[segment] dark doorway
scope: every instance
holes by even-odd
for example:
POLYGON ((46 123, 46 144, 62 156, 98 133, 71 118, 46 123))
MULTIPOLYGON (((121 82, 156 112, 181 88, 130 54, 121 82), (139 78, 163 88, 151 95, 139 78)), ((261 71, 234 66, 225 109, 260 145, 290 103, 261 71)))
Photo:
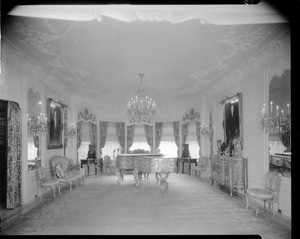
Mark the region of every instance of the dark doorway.
POLYGON ((6 202, 6 188, 7 162, 7 101, 0 100, 0 207, 4 209, 6 202))

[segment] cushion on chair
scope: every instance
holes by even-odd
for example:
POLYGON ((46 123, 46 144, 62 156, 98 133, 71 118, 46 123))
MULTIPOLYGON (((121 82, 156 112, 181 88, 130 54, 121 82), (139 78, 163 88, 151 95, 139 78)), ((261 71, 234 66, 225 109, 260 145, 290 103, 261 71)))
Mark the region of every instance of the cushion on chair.
POLYGON ((253 188, 248 190, 247 189, 247 194, 250 196, 257 197, 263 199, 269 199, 273 198, 273 193, 270 191, 265 189, 253 188))
POLYGON ((54 172, 57 178, 61 178, 59 179, 65 178, 66 175, 65 170, 62 169, 60 163, 57 163, 54 168, 54 172))
POLYGON ((80 165, 78 164, 73 164, 71 165, 70 166, 70 171, 76 171, 80 170, 80 165))

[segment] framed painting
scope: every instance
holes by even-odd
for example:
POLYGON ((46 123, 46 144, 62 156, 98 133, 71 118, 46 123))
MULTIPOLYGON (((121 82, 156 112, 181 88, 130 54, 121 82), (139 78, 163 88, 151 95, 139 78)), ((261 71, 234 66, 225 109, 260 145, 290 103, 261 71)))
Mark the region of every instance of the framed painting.
POLYGON ((224 119, 223 123, 224 133, 225 142, 228 143, 232 142, 235 139, 242 137, 242 96, 240 92, 225 102, 224 103, 224 119))
POLYGON ((50 149, 56 149, 63 148, 62 140, 63 126, 62 116, 63 114, 63 109, 62 105, 50 98, 48 98, 47 105, 47 111, 48 125, 47 144, 47 148, 50 149))

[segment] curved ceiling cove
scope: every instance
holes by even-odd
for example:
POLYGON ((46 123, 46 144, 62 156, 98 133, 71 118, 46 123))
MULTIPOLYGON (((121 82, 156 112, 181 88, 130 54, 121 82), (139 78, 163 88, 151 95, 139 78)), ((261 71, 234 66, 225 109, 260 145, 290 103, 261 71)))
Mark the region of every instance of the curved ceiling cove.
POLYGON ((98 88, 106 92, 110 92, 114 95, 118 95, 122 92, 128 92, 132 94, 132 90, 139 84, 138 72, 142 72, 146 75, 144 83, 151 92, 162 93, 158 90, 163 88, 165 94, 173 94, 175 90, 180 90, 181 84, 177 84, 189 78, 190 75, 200 70, 209 68, 216 57, 217 44, 214 35, 207 26, 200 24, 196 21, 192 21, 188 23, 173 24, 166 22, 139 22, 127 23, 112 19, 106 18, 99 22, 80 22, 70 29, 64 38, 61 47, 66 63, 75 68, 81 69, 89 73, 89 81, 92 88, 98 88))

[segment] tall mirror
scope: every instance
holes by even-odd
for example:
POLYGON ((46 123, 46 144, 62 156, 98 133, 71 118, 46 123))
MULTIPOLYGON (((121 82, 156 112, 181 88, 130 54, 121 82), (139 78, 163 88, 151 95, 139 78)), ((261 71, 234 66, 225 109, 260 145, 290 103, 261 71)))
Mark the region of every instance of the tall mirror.
POLYGON ((28 171, 31 171, 35 169, 35 166, 36 160, 39 156, 39 145, 40 139, 39 134, 40 136, 40 131, 38 126, 39 120, 41 117, 41 103, 42 105, 41 97, 39 93, 40 92, 36 92, 29 88, 28 93, 28 110, 27 114, 28 120, 28 171))
POLYGON ((285 70, 283 74, 280 76, 275 75, 270 82, 269 89, 269 113, 271 122, 274 127, 269 128, 269 171, 276 171, 280 173, 285 177, 290 177, 291 171, 291 122, 290 118, 291 108, 291 75, 290 70, 285 70))

